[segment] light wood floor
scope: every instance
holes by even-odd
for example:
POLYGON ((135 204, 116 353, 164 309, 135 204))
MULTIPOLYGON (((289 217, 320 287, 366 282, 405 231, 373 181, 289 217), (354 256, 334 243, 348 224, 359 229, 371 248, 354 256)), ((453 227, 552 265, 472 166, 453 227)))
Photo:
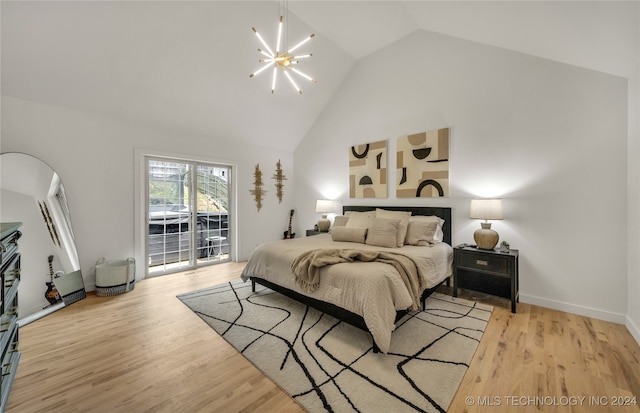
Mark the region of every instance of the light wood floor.
MULTIPOLYGON (((193 271, 140 281, 132 292, 114 297, 97 297, 91 294, 85 299, 20 329, 20 346, 22 357, 6 410, 11 413, 40 412, 303 412, 298 405, 240 355, 174 296, 237 278, 245 263, 227 263, 193 271)), ((468 371, 450 407, 449 412, 640 412, 639 406, 611 406, 614 402, 640 395, 640 348, 624 326, 524 304, 519 305, 517 314, 511 314, 505 300, 488 298, 482 301, 496 306, 493 315, 468 371)))

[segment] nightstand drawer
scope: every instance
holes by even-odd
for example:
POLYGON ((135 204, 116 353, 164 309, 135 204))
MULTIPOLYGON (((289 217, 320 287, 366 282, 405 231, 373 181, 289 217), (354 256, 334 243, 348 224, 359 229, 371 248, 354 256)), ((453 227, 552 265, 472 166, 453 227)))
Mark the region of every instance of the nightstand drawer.
POLYGON ((487 271, 509 275, 509 258, 506 256, 502 256, 489 254, 471 253, 460 254, 460 261, 458 265, 462 267, 479 270, 487 271))

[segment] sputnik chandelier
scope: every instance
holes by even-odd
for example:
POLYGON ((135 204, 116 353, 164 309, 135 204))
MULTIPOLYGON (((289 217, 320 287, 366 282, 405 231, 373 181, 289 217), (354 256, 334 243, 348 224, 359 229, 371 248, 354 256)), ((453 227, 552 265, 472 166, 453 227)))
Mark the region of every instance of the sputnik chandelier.
MULTIPOLYGON (((266 50, 258 49, 258 52, 267 57, 259 60, 260 63, 265 63, 262 67, 250 75, 250 79, 273 66, 272 84, 271 91, 275 92, 277 78, 279 70, 283 73, 297 92, 302 94, 302 90, 298 86, 292 77, 289 72, 292 72, 314 83, 318 81, 292 66, 299 64, 299 59, 309 58, 313 54, 293 55, 292 53, 313 38, 314 34, 310 35, 293 47, 287 49, 287 44, 283 45, 286 51, 281 51, 283 27, 284 18, 281 14, 279 22, 275 54, 260 34, 253 26, 252 29, 266 50)), ((288 37, 288 31, 285 37, 288 37)), ((287 39, 284 43, 288 43, 287 39)))

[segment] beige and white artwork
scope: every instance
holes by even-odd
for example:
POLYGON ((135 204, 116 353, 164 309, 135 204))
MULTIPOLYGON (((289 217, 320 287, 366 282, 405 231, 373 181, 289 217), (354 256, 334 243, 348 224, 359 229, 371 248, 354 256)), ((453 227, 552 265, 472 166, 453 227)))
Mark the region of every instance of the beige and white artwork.
POLYGON ((352 146, 349 151, 349 194, 350 198, 387 198, 387 140, 365 144, 352 146))
POLYGON ((402 136, 397 139, 396 194, 397 198, 406 198, 449 197, 449 146, 450 128, 439 129, 406 136, 402 136))

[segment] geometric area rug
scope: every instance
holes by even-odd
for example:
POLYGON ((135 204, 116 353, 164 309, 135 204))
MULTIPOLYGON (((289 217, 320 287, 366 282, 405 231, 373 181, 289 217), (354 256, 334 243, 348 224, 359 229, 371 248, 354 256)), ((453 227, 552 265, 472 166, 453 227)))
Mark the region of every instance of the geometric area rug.
POLYGON ((493 307, 434 292, 427 300, 425 311, 413 311, 397 323, 388 353, 374 353, 370 334, 260 285, 256 284, 256 292, 251 292, 251 283, 239 280, 180 295, 179 299, 267 376, 276 383, 309 412, 446 412, 475 352, 492 312, 493 307))

